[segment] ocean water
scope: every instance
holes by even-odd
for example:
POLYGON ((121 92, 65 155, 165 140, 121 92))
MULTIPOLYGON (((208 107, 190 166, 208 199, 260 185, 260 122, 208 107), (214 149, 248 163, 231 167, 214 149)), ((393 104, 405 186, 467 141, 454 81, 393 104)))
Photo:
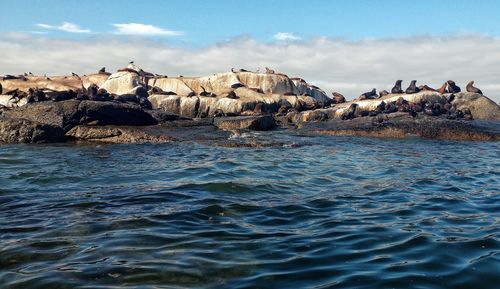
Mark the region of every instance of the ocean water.
POLYGON ((303 136, 278 131, 250 134, 235 137, 276 140, 284 144, 267 147, 225 147, 210 143, 182 142, 162 144, 127 145, 69 144, 45 145, 0 145, 0 288, 493 288, 500 288, 500 142, 464 142, 415 139, 397 140, 353 137, 303 136))

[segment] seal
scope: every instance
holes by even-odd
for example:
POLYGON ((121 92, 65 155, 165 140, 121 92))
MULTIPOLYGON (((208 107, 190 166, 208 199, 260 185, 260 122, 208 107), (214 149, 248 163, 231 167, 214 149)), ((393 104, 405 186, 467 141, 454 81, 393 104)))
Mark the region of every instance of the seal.
POLYGON ((443 94, 447 92, 446 88, 447 88, 448 83, 446 82, 444 83, 443 83, 441 87, 437 89, 437 92, 441 94, 443 94))
POLYGON ((401 89, 402 80, 397 80, 394 86, 391 90, 391 93, 394 94, 402 94, 403 92, 402 87, 401 89))
POLYGON ((358 99, 360 100, 369 99, 373 99, 377 96, 376 89, 377 88, 373 88, 370 92, 366 92, 359 96, 358 99))
POLYGON ((346 109, 346 111, 342 114, 341 118, 342 120, 346 120, 351 119, 355 117, 355 113, 358 106, 357 104, 353 103, 346 109))
POLYGON ((470 81, 467 85, 466 87, 466 91, 468 92, 477 93, 483 95, 482 91, 480 89, 473 86, 474 85, 474 81, 470 81))
POLYGON ((417 87, 416 86, 416 82, 417 82, 416 80, 412 80, 409 86, 406 90, 405 93, 408 94, 412 94, 417 93, 421 90, 417 87))
POLYGON ((231 85, 231 88, 235 89, 240 87, 244 87, 245 85, 241 83, 235 83, 231 85))
POLYGON ((382 97, 389 94, 390 93, 386 90, 382 90, 384 91, 379 92, 379 97, 382 97))
POLYGON ((427 85, 421 85, 418 87, 420 90, 421 91, 437 91, 437 90, 432 88, 427 85))
POLYGON ((230 91, 226 97, 232 99, 237 99, 238 97, 234 91, 231 91, 231 93, 230 91))
POLYGON ((457 86, 453 80, 449 80, 447 81, 448 85, 448 93, 457 93, 461 92, 461 91, 460 87, 457 86))
POLYGON ((265 67, 266 71, 266 74, 275 74, 275 71, 271 69, 270 69, 267 67, 265 67))
POLYGON ((0 82, 0 96, 3 92, 3 88, 0 82))
POLYGON ((332 92, 333 99, 333 103, 337 103, 336 104, 347 102, 346 101, 345 97, 341 94, 337 92, 332 92))

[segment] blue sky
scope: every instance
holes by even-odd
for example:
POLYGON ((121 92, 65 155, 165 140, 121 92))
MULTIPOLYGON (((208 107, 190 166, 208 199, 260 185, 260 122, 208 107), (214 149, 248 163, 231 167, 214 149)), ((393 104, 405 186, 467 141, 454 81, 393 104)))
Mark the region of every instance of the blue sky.
POLYGON ((452 79, 463 87, 470 79, 495 101, 500 101, 500 16, 500 0, 465 1, 437 0, 399 1, 387 0, 290 1, 264 0, 240 1, 218 0, 134 0, 109 0, 105 1, 89 0, 0 0, 0 74, 19 74, 29 71, 42 75, 66 75, 73 71, 82 74, 95 72, 104 65, 110 72, 122 67, 132 60, 148 71, 168 75, 202 76, 237 68, 243 68, 255 71, 267 66, 277 71, 302 78, 328 92, 336 91, 352 98, 372 89, 390 89, 396 79, 404 79, 403 86, 415 78, 419 83, 438 88, 445 80, 452 79))
POLYGON ((9 17, 0 17, 0 32, 20 31, 25 32, 50 32, 49 37, 88 37, 97 34, 113 33, 117 28, 112 24, 136 23, 154 26, 169 31, 183 32, 176 35, 163 34, 149 36, 158 40, 198 47, 239 37, 249 37, 262 41, 274 41, 277 33, 289 33, 281 35, 306 39, 317 37, 329 37, 356 40, 368 38, 384 38, 405 37, 417 35, 438 35, 477 33, 495 36, 500 36, 500 28, 498 17, 500 10, 500 1, 489 0, 475 1, 431 1, 403 1, 399 0, 373 1, 366 0, 350 1, 321 1, 317 0, 301 1, 254 0, 250 1, 230 1, 226 0, 204 1, 198 0, 138 1, 114 0, 110 1, 52 0, 41 1, 31 0, 1 0, 0 11, 9 17), (93 33, 74 33, 47 29, 36 25, 41 24, 60 26, 65 21, 76 25, 82 30, 89 30, 93 33))

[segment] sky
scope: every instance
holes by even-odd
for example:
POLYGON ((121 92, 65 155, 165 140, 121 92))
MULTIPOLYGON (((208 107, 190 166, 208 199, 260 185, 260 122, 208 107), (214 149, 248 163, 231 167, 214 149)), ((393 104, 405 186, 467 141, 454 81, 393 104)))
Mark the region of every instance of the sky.
POLYGON ((437 87, 450 78, 463 87, 471 79, 489 96, 498 102, 500 98, 500 27, 500 1, 450 1, 444 0, 394 1, 390 0, 368 1, 321 1, 317 0, 299 1, 255 0, 251 1, 201 0, 134 1, 122 0, 97 1, 51 0, 44 1, 34 0, 0 1, 0 74, 17 74, 29 71, 38 74, 92 73, 105 65, 110 72, 124 66, 132 60, 145 69, 160 74, 201 76, 229 70, 233 67, 254 70, 267 66, 289 75, 303 78, 328 92, 337 91, 351 99, 372 88, 389 89, 397 79, 404 79, 404 85, 415 79, 421 84, 437 87))

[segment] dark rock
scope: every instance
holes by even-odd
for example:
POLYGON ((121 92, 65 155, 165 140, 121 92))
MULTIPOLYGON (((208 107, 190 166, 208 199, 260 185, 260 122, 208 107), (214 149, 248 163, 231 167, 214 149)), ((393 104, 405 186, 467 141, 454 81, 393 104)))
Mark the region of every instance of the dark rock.
POLYGON ((61 142, 65 141, 63 128, 55 126, 36 122, 24 119, 18 119, 0 118, 0 142, 11 143, 38 143, 61 142))
POLYGON ((50 125, 61 128, 66 132, 74 126, 82 123, 81 119, 85 117, 84 122, 98 121, 103 125, 150 125, 158 123, 152 116, 136 105, 114 102, 86 101, 68 100, 59 102, 45 102, 31 103, 21 107, 4 112, 4 117, 14 119, 25 119, 34 122, 50 125))
POLYGON ((249 116, 227 117, 219 117, 214 119, 214 125, 220 129, 231 130, 247 129, 252 130, 262 131, 269 130, 273 129, 276 125, 275 120, 271 115, 264 115, 260 116, 249 116))

